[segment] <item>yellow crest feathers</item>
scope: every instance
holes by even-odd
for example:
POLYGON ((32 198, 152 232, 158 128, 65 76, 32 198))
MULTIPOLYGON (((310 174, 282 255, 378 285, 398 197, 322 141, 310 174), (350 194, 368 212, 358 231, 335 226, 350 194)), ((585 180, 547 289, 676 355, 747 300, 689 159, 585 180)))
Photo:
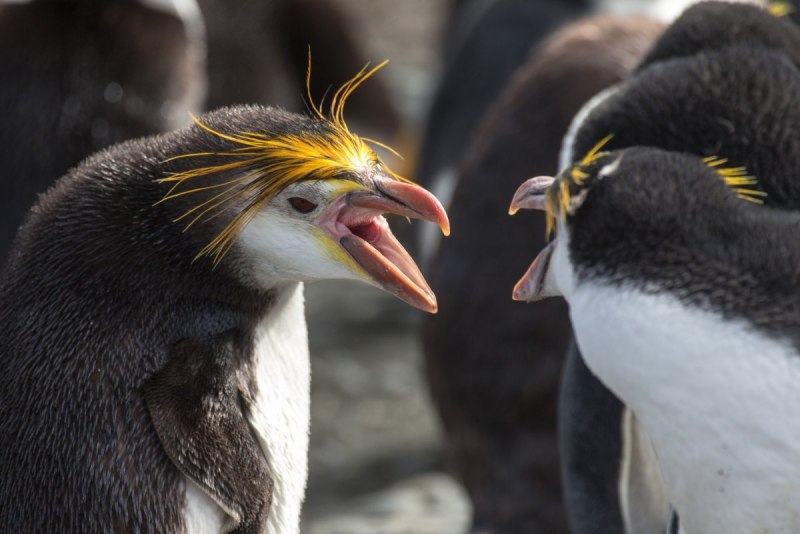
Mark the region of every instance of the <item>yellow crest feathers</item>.
POLYGON ((757 185, 757 180, 754 176, 748 175, 747 171, 745 167, 723 167, 729 160, 715 156, 711 156, 703 158, 704 163, 718 174, 728 186, 734 190, 741 199, 756 203, 763 203, 767 194, 751 186, 757 185))
POLYGON ((766 9, 774 16, 777 17, 783 17, 788 15, 796 11, 790 2, 782 1, 776 1, 774 2, 770 2, 766 9))
POLYGON ((580 187, 584 185, 584 180, 591 175, 582 170, 582 167, 589 165, 605 153, 600 150, 609 143, 614 136, 613 134, 609 134, 594 145, 579 162, 572 166, 567 174, 566 172, 559 181, 559 185, 557 190, 552 186, 548 191, 545 198, 546 228, 546 237, 550 236, 554 227, 556 213, 562 212, 566 212, 569 207, 571 201, 570 186, 570 182, 580 187))
MULTIPOLYGON (((223 162, 171 174, 156 181, 173 185, 158 203, 204 191, 211 191, 216 194, 200 197, 199 203, 174 220, 186 222, 184 232, 197 223, 209 221, 231 209, 238 211, 228 225, 198 253, 195 259, 210 254, 216 266, 230 249, 239 234, 271 198, 287 186, 298 181, 348 177, 347 175, 381 163, 380 159, 367 142, 392 150, 383 144, 351 134, 344 120, 344 106, 347 99, 363 82, 388 62, 385 61, 370 70, 367 65, 334 93, 327 118, 314 102, 310 92, 311 58, 309 53, 306 87, 309 109, 314 119, 325 123, 326 129, 313 132, 277 135, 268 133, 242 132, 229 133, 217 131, 192 116, 196 125, 208 133, 237 145, 228 151, 184 154, 169 159, 164 162, 187 158, 213 157, 223 162), (218 183, 202 184, 201 178, 231 171, 242 171, 230 179, 218 183)), ((383 171, 396 180, 408 181, 381 164, 383 171)))
MULTIPOLYGON (((558 213, 566 213, 570 206, 572 199, 570 188, 573 185, 581 188, 590 174, 584 171, 584 167, 590 164, 606 153, 601 151, 614 136, 608 135, 592 147, 582 159, 562 174, 557 181, 548 189, 545 199, 546 225, 546 236, 550 236, 554 227, 555 218, 558 213)), ((719 176, 737 195, 741 199, 756 203, 763 203, 767 193, 756 188, 757 180, 754 176, 750 175, 745 167, 726 167, 727 159, 715 156, 703 157, 703 162, 719 176)))
POLYGON ((582 159, 580 163, 582 165, 588 165, 596 159, 602 154, 601 150, 614 136, 613 134, 609 134, 594 145, 586 155, 582 159))

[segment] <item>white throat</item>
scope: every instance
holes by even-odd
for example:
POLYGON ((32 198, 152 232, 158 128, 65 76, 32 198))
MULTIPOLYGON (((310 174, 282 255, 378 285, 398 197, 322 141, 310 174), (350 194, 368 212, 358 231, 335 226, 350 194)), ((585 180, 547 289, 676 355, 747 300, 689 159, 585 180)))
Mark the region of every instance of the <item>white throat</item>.
POLYGON ((579 283, 570 299, 570 312, 579 345, 589 368, 631 408, 652 441, 661 469, 668 497, 680 515, 682 529, 691 534, 726 532, 800 532, 800 421, 796 414, 800 401, 800 356, 794 348, 757 332, 744 321, 726 320, 716 314, 688 306, 667 294, 646 294, 633 289, 587 281, 579 283))

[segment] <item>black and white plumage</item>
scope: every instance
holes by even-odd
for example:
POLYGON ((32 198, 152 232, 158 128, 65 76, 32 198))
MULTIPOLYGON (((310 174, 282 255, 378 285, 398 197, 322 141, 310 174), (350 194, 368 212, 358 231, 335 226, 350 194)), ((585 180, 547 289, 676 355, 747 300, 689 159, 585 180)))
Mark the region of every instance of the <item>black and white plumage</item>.
POLYGON ((603 154, 587 164, 576 165, 560 175, 544 198, 545 179, 521 187, 514 202, 518 206, 544 205, 557 220, 557 238, 550 251, 541 255, 527 280, 537 280, 535 286, 520 288, 517 297, 532 298, 550 293, 566 297, 578 344, 586 364, 632 411, 651 440, 663 478, 665 494, 679 514, 682 532, 792 532, 800 519, 800 501, 793 490, 800 450, 795 440, 800 428, 793 411, 800 399, 800 310, 797 294, 800 251, 792 239, 800 227, 800 213, 771 209, 754 202, 751 190, 725 184, 732 179, 697 156, 651 148, 630 148, 603 154))
POLYGON ((309 365, 301 282, 323 278, 354 278, 382 287, 426 310, 435 310, 435 300, 411 259, 391 235, 381 211, 434 220, 447 229, 446 216, 436 200, 420 188, 393 177, 357 137, 337 129, 340 122, 302 117, 273 108, 244 107, 219 110, 182 130, 116 145, 86 160, 43 195, 22 226, 0 288, 0 530, 23 532, 100 531, 297 532, 306 476, 309 365), (183 216, 209 206, 219 191, 234 192, 228 203, 191 223, 183 216), (255 203, 252 193, 293 172, 295 177, 255 203), (215 259, 200 252, 224 234, 234 237, 215 259), (270 142, 297 148, 293 160, 270 151, 270 142), (329 147, 360 147, 356 153, 317 152, 329 147), (244 213, 251 213, 243 226, 231 227, 244 213), (243 141, 259 144, 241 151, 243 141), (337 163, 324 156, 341 154, 337 163), (238 189, 220 189, 233 181, 238 189))
MULTIPOLYGON (((800 192, 792 170, 800 163, 800 146, 798 142, 800 83, 792 43, 796 42, 798 29, 787 19, 777 18, 753 6, 708 1, 687 10, 663 36, 631 79, 595 99, 578 115, 564 144, 562 164, 567 166, 607 135, 614 134, 606 147, 612 149, 641 145, 688 153, 698 156, 725 158, 729 167, 743 166, 758 179, 758 186, 766 192, 765 203, 779 208, 797 209, 800 192)), ((576 531, 597 533, 597 518, 622 511, 625 532, 639 532, 637 525, 664 529, 670 514, 656 460, 634 416, 589 371, 576 351, 569 355, 562 393, 562 449, 585 460, 575 469, 567 471, 565 480, 571 515, 577 519, 576 531), (590 466, 609 463, 616 455, 620 460, 614 477, 590 466), (586 439, 594 434, 604 437, 591 442, 586 439), (612 489, 613 493, 601 494, 597 488, 612 489)))

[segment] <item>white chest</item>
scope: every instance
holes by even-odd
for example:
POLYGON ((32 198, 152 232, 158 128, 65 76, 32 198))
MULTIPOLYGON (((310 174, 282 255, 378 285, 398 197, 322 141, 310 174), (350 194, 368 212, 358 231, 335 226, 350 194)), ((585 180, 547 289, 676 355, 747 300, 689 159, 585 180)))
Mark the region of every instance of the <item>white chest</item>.
POLYGON ((723 320, 720 316, 688 307, 672 297, 585 283, 578 286, 570 300, 570 311, 579 345, 589 368, 632 409, 651 439, 659 460, 668 497, 678 511, 683 529, 690 534, 718 533, 787 533, 800 531, 800 355, 787 344, 779 343, 749 328, 746 323, 723 320))
POLYGON ((276 308, 261 323, 256 331, 254 357, 254 370, 258 391, 249 421, 259 439, 275 482, 272 504, 265 533, 270 534, 296 534, 299 530, 300 515, 306 487, 310 416, 310 368, 307 331, 304 310, 303 284, 299 283, 288 291, 276 308))
MULTIPOLYGON (((277 304, 258 326, 255 336, 253 369, 258 390, 248 421, 258 438, 274 481, 272 503, 264 534, 297 534, 307 478, 307 462, 310 416, 310 368, 307 333, 304 310, 303 284, 297 283, 287 289, 277 304)), ((228 518, 223 510, 190 480, 186 480, 184 516, 188 534, 217 534, 225 530, 228 518)))

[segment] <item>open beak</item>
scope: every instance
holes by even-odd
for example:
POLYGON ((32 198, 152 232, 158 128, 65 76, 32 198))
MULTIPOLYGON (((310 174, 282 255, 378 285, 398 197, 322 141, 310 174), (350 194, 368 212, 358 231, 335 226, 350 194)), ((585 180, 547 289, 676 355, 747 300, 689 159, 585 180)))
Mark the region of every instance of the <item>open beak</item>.
MULTIPOLYGON (((533 302, 552 296, 558 296, 558 292, 549 281, 548 274, 551 259, 557 243, 557 238, 546 245, 539 253, 523 276, 514 287, 512 298, 517 301, 533 302)), ((509 208, 509 214, 513 215, 521 209, 545 210, 545 193, 555 181, 553 177, 545 176, 537 176, 526 181, 516 190, 509 208)))
POLYGON ((344 248, 353 259, 371 278, 375 284, 409 304, 426 312, 435 313, 438 309, 435 296, 412 258, 393 235, 382 213, 390 213, 412 218, 426 220, 437 224, 445 235, 449 235, 449 221, 445 211, 437 199, 429 192, 418 186, 383 177, 375 177, 373 191, 357 190, 344 194, 323 216, 321 227, 344 248))
POLYGON ((545 195, 550 186, 554 183, 555 179, 549 176, 537 176, 527 180, 518 188, 513 197, 509 209, 509 215, 514 215, 521 209, 531 209, 544 211, 545 207, 545 195))

